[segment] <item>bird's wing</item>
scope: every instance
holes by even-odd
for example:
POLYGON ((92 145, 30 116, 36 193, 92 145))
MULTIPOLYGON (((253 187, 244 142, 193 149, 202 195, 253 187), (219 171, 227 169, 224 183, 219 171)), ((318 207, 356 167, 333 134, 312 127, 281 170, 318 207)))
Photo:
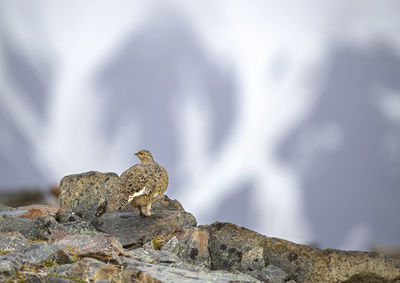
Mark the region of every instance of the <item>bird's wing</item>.
POLYGON ((121 179, 123 188, 125 192, 131 194, 132 192, 136 196, 144 194, 149 194, 151 191, 151 187, 147 185, 149 180, 148 175, 148 168, 142 164, 138 164, 133 166, 123 173, 120 178, 121 179))

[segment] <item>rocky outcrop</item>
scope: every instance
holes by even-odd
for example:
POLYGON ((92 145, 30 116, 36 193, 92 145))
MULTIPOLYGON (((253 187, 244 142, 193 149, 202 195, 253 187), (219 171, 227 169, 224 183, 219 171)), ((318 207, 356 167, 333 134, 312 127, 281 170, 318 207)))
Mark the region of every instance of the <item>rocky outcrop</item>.
POLYGON ((135 212, 131 213, 109 213, 105 214, 101 217, 99 222, 96 226, 98 230, 116 236, 124 247, 129 247, 133 248, 141 246, 147 242, 167 237, 177 231, 181 230, 185 227, 196 226, 196 219, 189 213, 182 211, 162 211, 153 213, 152 217, 144 217, 135 212))
POLYGON ((164 197, 154 203, 151 217, 140 216, 135 209, 127 207, 115 212, 113 194, 118 188, 118 176, 113 173, 88 172, 63 178, 59 197, 60 207, 33 205, 16 208, 0 205, 0 282, 18 280, 28 282, 80 282, 84 281, 121 282, 285 282, 400 282, 400 260, 382 255, 383 254, 352 251, 321 250, 280 239, 264 236, 248 229, 229 223, 214 223, 210 225, 197 226, 195 217, 184 210, 180 202, 164 197))

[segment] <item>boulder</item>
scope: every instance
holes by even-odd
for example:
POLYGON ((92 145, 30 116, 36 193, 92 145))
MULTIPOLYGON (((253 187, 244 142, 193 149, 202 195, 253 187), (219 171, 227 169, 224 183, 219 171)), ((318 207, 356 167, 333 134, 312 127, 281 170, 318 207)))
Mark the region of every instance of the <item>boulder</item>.
POLYGON ((71 251, 71 253, 84 257, 90 257, 105 261, 112 259, 118 260, 118 256, 124 253, 123 249, 121 245, 115 237, 105 234, 99 234, 95 235, 68 235, 54 242, 56 245, 61 247, 66 248, 71 251))
POLYGON ((210 243, 211 265, 213 269, 239 270, 259 278, 263 277, 264 267, 272 265, 282 270, 288 275, 288 279, 292 279, 298 282, 338 282, 346 280, 353 276, 358 274, 371 273, 386 280, 393 280, 399 278, 400 272, 400 261, 381 254, 366 252, 332 250, 333 249, 320 250, 304 245, 296 244, 285 240, 263 236, 251 230, 229 223, 217 223, 206 226, 210 233, 210 243))
POLYGON ((113 195, 118 189, 119 176, 114 173, 102 173, 94 171, 84 173, 66 176, 60 181, 60 194, 58 198, 60 208, 58 216, 61 222, 68 221, 70 215, 77 215, 86 220, 93 222, 100 216, 107 211, 107 207, 111 201, 113 195))
POLYGON ((100 231, 115 236, 121 243, 125 247, 136 248, 141 246, 147 242, 166 237, 170 237, 173 233, 181 230, 186 227, 192 227, 196 226, 196 220, 192 214, 182 211, 167 211, 153 212, 153 215, 149 217, 144 217, 135 212, 127 213, 107 213, 102 216, 95 227, 100 231))

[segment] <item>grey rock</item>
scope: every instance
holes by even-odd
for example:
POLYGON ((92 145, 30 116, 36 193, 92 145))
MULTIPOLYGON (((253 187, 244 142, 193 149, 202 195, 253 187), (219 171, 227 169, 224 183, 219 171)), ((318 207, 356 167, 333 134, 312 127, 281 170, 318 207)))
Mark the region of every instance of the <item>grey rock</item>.
MULTIPOLYGON (((272 265, 268 265, 267 267, 260 269, 262 270, 257 270, 247 273, 250 275, 264 282, 275 283, 283 283, 287 282, 289 275, 281 269, 277 267, 272 265)), ((296 282, 291 282, 294 283, 296 282)))
POLYGON ((141 246, 147 242, 159 238, 166 237, 175 232, 181 230, 185 227, 191 227, 196 225, 196 219, 189 213, 181 211, 162 211, 153 213, 153 215, 149 217, 144 217, 136 213, 107 213, 101 216, 99 223, 101 223, 96 225, 97 230, 116 236, 123 246, 135 248, 141 246))
POLYGON ((16 256, 22 260, 33 264, 38 263, 50 262, 60 264, 65 264, 72 263, 74 260, 66 249, 60 247, 55 245, 43 242, 39 243, 34 243, 24 250, 24 252, 16 256))
POLYGON ((209 249, 210 233, 205 229, 201 227, 197 227, 193 228, 186 228, 176 234, 176 236, 179 241, 179 245, 178 256, 184 261, 191 264, 196 264, 208 267, 212 266, 211 265, 211 261, 209 249))
POLYGON ((162 251, 167 251, 177 255, 179 251, 180 244, 176 236, 174 236, 166 242, 161 248, 162 251))
POLYGON ((194 272, 179 268, 167 266, 151 264, 132 260, 122 273, 122 282, 174 282, 178 283, 195 282, 261 282, 256 279, 248 275, 237 273, 235 274, 223 271, 194 272))
POLYGON ((4 251, 18 252, 24 250, 30 245, 27 240, 21 233, 17 232, 0 232, 0 249, 4 251))
POLYGON ((261 269, 265 267, 264 254, 263 248, 264 238, 263 236, 253 231, 235 225, 230 223, 220 223, 216 222, 206 227, 210 232, 210 252, 212 261, 211 265, 213 269, 235 270, 239 270, 243 272, 248 272, 257 269, 261 269))
POLYGON ((150 242, 145 243, 143 246, 144 249, 149 250, 155 250, 154 244, 153 241, 148 241, 150 242))
POLYGON ((116 238, 112 236, 105 234, 98 234, 96 235, 67 235, 59 240, 55 241, 55 245, 65 248, 71 249, 78 255, 87 257, 91 257, 102 260, 116 259, 117 261, 119 255, 124 254, 123 248, 116 238))
POLYGON ((32 239, 39 239, 46 240, 50 238, 51 231, 50 230, 52 219, 48 217, 40 217, 34 220, 26 218, 21 218, 17 216, 4 215, 0 217, 0 232, 19 232, 26 237, 32 239))
POLYGON ((61 191, 58 199, 59 201, 60 208, 58 216, 61 222, 68 221, 72 213, 81 217, 91 222, 95 222, 98 217, 105 213, 114 193, 118 190, 119 183, 119 178, 117 174, 113 173, 102 173, 94 171, 84 173, 66 176, 60 181, 60 189, 61 191))
POLYGON ((79 261, 72 264, 67 264, 59 266, 55 266, 48 269, 53 274, 58 274, 63 277, 70 278, 78 279, 86 282, 100 282, 104 280, 106 282, 121 282, 120 277, 120 272, 119 267, 111 264, 107 264, 93 258, 84 258, 79 261))
POLYGON ((149 263, 165 263, 167 264, 176 263, 181 261, 177 255, 168 251, 148 250, 147 250, 143 248, 138 248, 133 250, 125 252, 125 256, 127 256, 136 260, 149 263))
POLYGON ((9 277, 13 275, 22 267, 22 263, 16 260, 12 255, 8 254, 6 255, 0 255, 0 274, 2 277, 7 276, 5 277, 9 277))

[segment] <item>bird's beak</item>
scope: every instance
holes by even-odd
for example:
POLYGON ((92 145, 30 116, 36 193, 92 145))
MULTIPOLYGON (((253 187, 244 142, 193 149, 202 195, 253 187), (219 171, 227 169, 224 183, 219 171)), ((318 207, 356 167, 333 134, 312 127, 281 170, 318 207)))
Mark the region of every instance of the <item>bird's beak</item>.
POLYGON ((136 157, 138 154, 139 153, 135 153, 136 157))

